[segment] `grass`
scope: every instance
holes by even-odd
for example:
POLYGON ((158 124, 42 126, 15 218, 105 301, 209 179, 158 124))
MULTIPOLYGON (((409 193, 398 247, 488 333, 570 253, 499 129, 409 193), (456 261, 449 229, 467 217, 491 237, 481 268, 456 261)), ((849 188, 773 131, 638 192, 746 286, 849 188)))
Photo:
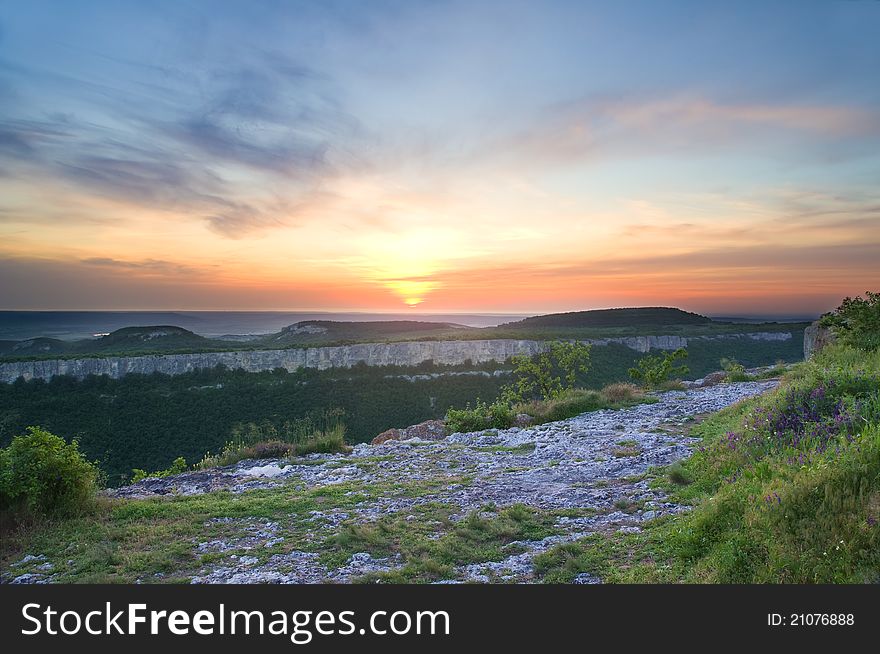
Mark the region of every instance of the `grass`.
POLYGON ((541 539, 556 532, 553 527, 555 516, 524 505, 514 505, 500 510, 474 511, 455 523, 448 518, 453 507, 443 506, 429 509, 444 528, 445 533, 438 538, 429 538, 420 525, 397 517, 381 520, 371 527, 365 535, 361 529, 345 531, 341 541, 337 539, 340 550, 335 556, 346 557, 357 551, 367 551, 375 555, 386 556, 394 554, 402 558, 403 566, 400 570, 366 575, 360 582, 406 583, 434 581, 452 576, 453 567, 488 561, 499 561, 518 550, 512 546, 516 541, 541 539))
POLYGON ((786 374, 790 370, 790 366, 781 361, 777 361, 774 366, 754 376, 754 379, 759 380, 774 379, 779 378, 786 374))
MULTIPOLYGON (((28 553, 44 554, 59 572, 58 583, 84 583, 185 582, 218 556, 214 553, 201 554, 196 547, 198 543, 220 538, 232 541, 248 533, 241 526, 266 520, 277 522, 286 539, 275 548, 232 549, 224 554, 247 554, 264 561, 274 554, 294 549, 321 553, 324 561, 341 561, 357 551, 382 552, 383 527, 374 525, 353 530, 349 540, 316 537, 314 523, 308 520, 312 512, 332 510, 349 511, 359 503, 385 497, 419 497, 436 492, 441 484, 468 483, 466 477, 392 484, 362 484, 348 482, 306 490, 297 482, 289 482, 277 488, 234 493, 223 491, 203 495, 137 500, 113 500, 102 497, 95 510, 87 514, 64 520, 50 520, 4 532, 0 552, 0 570, 20 574, 29 570, 10 566, 28 553), (232 524, 212 521, 219 518, 234 520, 232 524)), ((376 524, 394 524, 397 533, 408 530, 425 539, 433 528, 432 520, 443 516, 435 505, 426 504, 411 511, 424 511, 425 520, 410 522, 402 514, 376 524)), ((442 509, 447 515, 454 507, 442 509)))
POLYGON ((612 455, 616 458, 625 458, 639 456, 642 452, 641 448, 636 445, 629 445, 627 446, 621 446, 615 447, 612 451, 612 455))
POLYGON ((546 400, 536 400, 518 405, 513 409, 517 413, 525 413, 534 418, 534 424, 539 424, 567 419, 584 413, 601 409, 620 409, 643 403, 652 403, 658 401, 654 397, 647 395, 631 384, 616 383, 605 387, 602 391, 588 390, 577 388, 564 391, 559 397, 546 400))
POLYGON ((326 429, 316 430, 299 438, 292 439, 293 442, 274 439, 266 441, 249 442, 245 440, 234 440, 227 443, 217 455, 208 454, 195 467, 199 469, 204 469, 232 465, 246 459, 279 458, 293 458, 315 453, 327 453, 346 452, 350 449, 345 442, 345 427, 340 423, 326 429))
POLYGON ((642 400, 645 396, 644 392, 638 387, 633 384, 624 382, 616 382, 603 387, 600 393, 605 402, 612 404, 636 403, 642 400))
POLYGON ((588 412, 603 409, 621 409, 639 404, 656 402, 657 398, 649 395, 634 385, 620 382, 607 385, 600 391, 577 388, 566 389, 556 397, 549 399, 535 400, 519 403, 511 407, 499 400, 490 405, 478 400, 474 409, 469 405, 464 409, 449 409, 446 418, 447 431, 451 433, 481 431, 488 428, 503 429, 513 426, 517 414, 527 414, 531 419, 530 425, 535 425, 564 420, 588 412))
POLYGON ((517 446, 502 446, 498 445, 490 446, 478 446, 473 448, 474 450, 479 451, 497 453, 526 454, 533 452, 536 446, 534 442, 528 442, 517 446))
POLYGON ((669 481, 673 484, 681 486, 689 485, 693 481, 689 474, 681 462, 677 462, 667 467, 667 474, 669 481))
POLYGON ((667 479, 657 481, 668 486, 674 500, 695 506, 689 513, 653 520, 638 534, 595 535, 541 554, 536 560, 539 573, 548 582, 568 581, 580 571, 598 575, 606 582, 791 583, 880 583, 880 352, 856 352, 839 347, 825 349, 815 360, 798 366, 787 375, 781 388, 763 397, 744 402, 713 415, 693 429, 690 435, 704 438, 696 455, 666 469, 667 479))

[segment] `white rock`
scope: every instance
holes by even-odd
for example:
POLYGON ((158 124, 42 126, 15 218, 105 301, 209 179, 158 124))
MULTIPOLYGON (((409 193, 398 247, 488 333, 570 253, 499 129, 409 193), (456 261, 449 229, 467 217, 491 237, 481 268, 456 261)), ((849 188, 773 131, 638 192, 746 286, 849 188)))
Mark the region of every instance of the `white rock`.
POLYGON ((286 474, 293 470, 293 466, 289 465, 281 467, 276 463, 272 463, 264 466, 257 466, 240 470, 235 473, 238 476, 246 476, 272 478, 278 477, 286 474))

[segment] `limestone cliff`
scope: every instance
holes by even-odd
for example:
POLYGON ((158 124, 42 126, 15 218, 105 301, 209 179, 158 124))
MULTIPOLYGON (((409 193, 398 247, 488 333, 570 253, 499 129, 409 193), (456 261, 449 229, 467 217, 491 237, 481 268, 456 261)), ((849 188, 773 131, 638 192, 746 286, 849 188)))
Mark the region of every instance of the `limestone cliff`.
MULTIPOLYGON (((251 372, 269 371, 278 368, 294 371, 302 367, 321 369, 351 367, 360 363, 372 366, 392 365, 413 366, 432 359, 437 364, 461 364, 468 360, 477 363, 492 361, 502 362, 517 354, 534 355, 546 347, 547 341, 496 339, 492 340, 426 341, 357 344, 341 346, 275 350, 266 350, 70 359, 57 359, 0 363, 0 383, 10 383, 21 377, 27 379, 49 379, 57 375, 69 375, 78 379, 93 375, 107 375, 114 379, 131 373, 150 374, 156 372, 175 375, 222 365, 251 372)), ((765 341, 787 341, 793 337, 790 332, 757 332, 755 333, 689 337, 670 335, 656 335, 582 340, 595 345, 620 344, 642 353, 655 349, 670 350, 687 346, 690 340, 745 339, 765 341)))

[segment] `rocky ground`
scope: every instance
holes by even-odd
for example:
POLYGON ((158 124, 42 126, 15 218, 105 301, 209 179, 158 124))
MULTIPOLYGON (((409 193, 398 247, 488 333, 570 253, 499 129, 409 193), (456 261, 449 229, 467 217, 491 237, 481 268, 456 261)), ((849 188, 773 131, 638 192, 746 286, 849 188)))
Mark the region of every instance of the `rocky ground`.
MULTIPOLYGON (((542 538, 507 543, 502 557, 454 566, 443 583, 502 581, 522 583, 533 580, 532 557, 554 546, 595 532, 638 531, 646 520, 688 509, 668 501, 664 493, 650 484, 649 468, 663 466, 688 456, 696 440, 687 436, 687 427, 699 417, 775 387, 773 380, 714 385, 658 394, 658 402, 620 410, 603 410, 535 427, 453 434, 442 440, 390 440, 378 445, 358 444, 350 454, 314 455, 292 462, 280 460, 243 461, 235 466, 188 473, 162 479, 152 478, 113 492, 116 497, 138 499, 228 491, 237 494, 252 490, 305 493, 330 498, 314 509, 284 513, 282 518, 228 516, 209 519, 191 544, 201 564, 186 576, 194 583, 286 583, 351 582, 369 574, 399 570, 405 563, 397 553, 377 557, 366 551, 347 552, 344 559, 327 557, 327 543, 338 542, 340 532, 393 517, 428 539, 441 539, 453 524, 471 515, 490 520, 506 507, 523 504, 553 518, 549 534, 542 538), (446 507, 443 519, 434 519, 435 507, 446 507)), ((41 558, 13 564, 13 582, 58 581, 41 558)), ((602 580, 580 574, 575 583, 598 583, 602 580)))

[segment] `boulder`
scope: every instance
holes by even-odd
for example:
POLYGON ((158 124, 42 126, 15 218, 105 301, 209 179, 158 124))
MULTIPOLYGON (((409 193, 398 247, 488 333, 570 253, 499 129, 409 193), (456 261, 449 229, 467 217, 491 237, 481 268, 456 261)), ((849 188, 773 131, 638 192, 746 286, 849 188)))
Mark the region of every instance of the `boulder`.
POLYGON ((720 371, 710 373, 703 378, 701 386, 711 386, 722 383, 726 381, 728 376, 726 372, 720 371))
POLYGON ((446 430, 445 423, 440 420, 430 420, 401 429, 395 428, 389 429, 375 437, 371 442, 372 445, 378 445, 390 440, 407 440, 413 438, 419 438, 423 440, 443 440, 446 436, 446 430))

